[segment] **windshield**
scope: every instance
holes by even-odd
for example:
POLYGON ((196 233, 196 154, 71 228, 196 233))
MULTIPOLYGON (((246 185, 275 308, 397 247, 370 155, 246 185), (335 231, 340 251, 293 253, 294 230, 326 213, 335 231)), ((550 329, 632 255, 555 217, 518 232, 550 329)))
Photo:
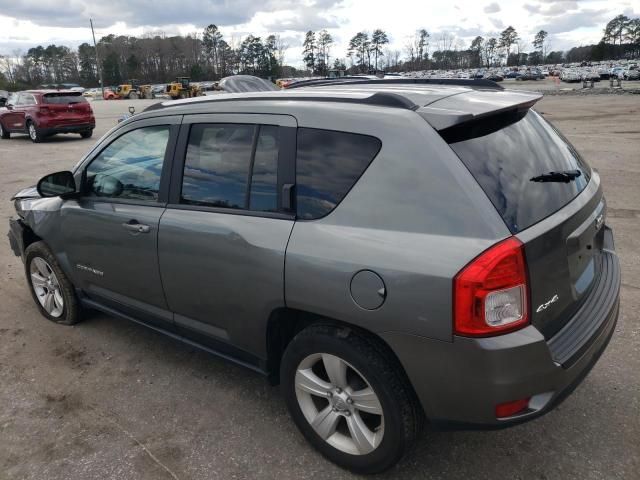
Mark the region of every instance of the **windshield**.
POLYGON ((478 182, 501 215, 511 232, 515 234, 551 215, 575 198, 586 186, 590 178, 590 170, 571 145, 547 122, 532 109, 525 113, 515 113, 503 115, 501 120, 485 120, 477 125, 455 131, 443 132, 444 137, 478 182), (537 181, 532 179, 553 172, 570 172, 579 171, 579 175, 570 174, 570 181, 537 181))

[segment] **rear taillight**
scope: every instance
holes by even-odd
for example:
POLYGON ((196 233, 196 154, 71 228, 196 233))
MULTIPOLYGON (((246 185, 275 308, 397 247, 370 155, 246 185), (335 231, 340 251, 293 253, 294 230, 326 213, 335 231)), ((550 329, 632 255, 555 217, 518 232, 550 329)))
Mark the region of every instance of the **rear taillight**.
POLYGON ((528 324, 528 290, 526 264, 522 243, 516 237, 510 237, 482 253, 457 274, 454 280, 454 334, 469 336, 489 336, 516 330, 528 324))
POLYGON ((46 116, 51 114, 51 111, 48 106, 40 106, 39 111, 40 115, 46 116))

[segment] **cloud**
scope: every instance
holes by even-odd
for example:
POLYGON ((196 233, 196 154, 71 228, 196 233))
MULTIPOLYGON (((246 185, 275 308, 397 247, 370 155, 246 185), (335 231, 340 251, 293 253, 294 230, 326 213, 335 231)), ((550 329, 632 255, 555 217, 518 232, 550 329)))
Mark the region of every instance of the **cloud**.
POLYGON ((339 27, 339 20, 334 16, 329 14, 321 8, 313 7, 308 7, 297 11, 281 12, 275 20, 265 22, 265 27, 271 31, 275 32, 290 31, 306 31, 310 30, 315 31, 323 29, 334 28, 339 27))
POLYGON ((534 13, 539 13, 541 10, 541 6, 539 5, 528 4, 524 4, 523 7, 525 9, 531 13, 536 14, 534 13))
POLYGON ((489 14, 492 13, 496 13, 501 11, 501 8, 499 4, 495 2, 492 3, 484 7, 484 12, 489 14))
POLYGON ((578 3, 575 1, 563 1, 561 2, 553 3, 547 8, 540 11, 541 14, 547 16, 562 15, 569 11, 578 10, 578 3))
POLYGON ((39 25, 53 27, 86 27, 90 18, 96 19, 100 26, 109 26, 119 22, 124 22, 130 27, 191 24, 201 28, 213 22, 219 26, 224 26, 248 23, 258 12, 274 12, 295 9, 304 12, 309 19, 308 10, 319 14, 333 8, 340 0, 315 0, 301 9, 297 0, 265 0, 258 2, 254 0, 182 0, 178 2, 174 0, 155 0, 148 2, 125 0, 94 1, 90 0, 68 0, 64 2, 57 0, 0 0, 0 11, 22 20, 27 20, 39 25))
POLYGON ((489 19, 494 26, 496 28, 501 29, 505 27, 505 24, 498 18, 494 18, 490 17, 489 19))
POLYGON ((593 27, 600 25, 608 20, 610 13, 607 9, 586 9, 573 13, 568 13, 564 15, 551 18, 548 22, 535 29, 543 29, 551 34, 555 34, 569 32, 579 28, 593 27))

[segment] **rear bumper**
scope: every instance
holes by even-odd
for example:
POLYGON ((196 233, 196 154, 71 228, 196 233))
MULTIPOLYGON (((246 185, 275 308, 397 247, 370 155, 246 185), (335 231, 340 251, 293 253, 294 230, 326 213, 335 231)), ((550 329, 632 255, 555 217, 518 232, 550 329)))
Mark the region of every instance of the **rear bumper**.
POLYGON ((620 270, 618 260, 612 249, 604 251, 603 256, 607 268, 603 270, 601 282, 595 286, 588 303, 592 306, 582 309, 548 342, 533 325, 512 333, 490 338, 454 337, 453 342, 444 342, 406 334, 391 332, 382 335, 400 359, 430 421, 435 424, 465 428, 500 428, 530 420, 551 410, 572 392, 587 375, 607 346, 613 334, 619 313, 620 270), (497 404, 531 397, 528 409, 523 413, 504 419, 496 419, 495 408, 497 404))
POLYGON ((66 125, 62 125, 51 127, 44 127, 40 129, 44 135, 51 135, 61 133, 79 133, 95 129, 95 123, 84 123, 82 124, 66 125))

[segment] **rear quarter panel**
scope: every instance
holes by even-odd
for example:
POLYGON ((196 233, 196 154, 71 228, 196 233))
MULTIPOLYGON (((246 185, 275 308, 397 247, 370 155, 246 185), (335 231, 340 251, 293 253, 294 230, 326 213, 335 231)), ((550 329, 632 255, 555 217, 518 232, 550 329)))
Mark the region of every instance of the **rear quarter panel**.
POLYGON ((285 292, 287 306, 308 311, 357 325, 375 332, 400 331, 447 341, 452 341, 452 278, 463 266, 488 247, 509 235, 506 226, 478 184, 439 135, 415 113, 409 110, 333 105, 329 108, 315 103, 314 108, 297 114, 300 126, 352 132, 376 136, 382 141, 381 151, 353 188, 332 213, 319 220, 296 221, 286 253, 285 292), (375 310, 366 310, 358 306, 351 297, 350 283, 354 274, 363 269, 373 270, 384 279, 387 295, 384 305, 375 310))

